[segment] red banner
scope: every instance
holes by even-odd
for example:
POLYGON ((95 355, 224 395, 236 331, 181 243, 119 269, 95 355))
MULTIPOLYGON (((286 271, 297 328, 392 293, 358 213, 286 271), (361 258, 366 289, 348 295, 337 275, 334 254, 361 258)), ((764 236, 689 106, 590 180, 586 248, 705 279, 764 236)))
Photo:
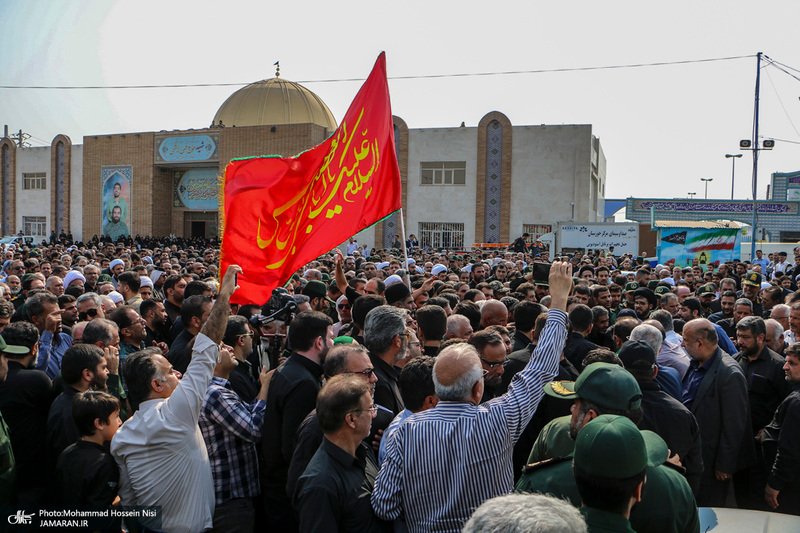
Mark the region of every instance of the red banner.
POLYGON ((240 286, 231 299, 232 303, 261 305, 268 301, 274 288, 284 284, 300 267, 401 207, 401 184, 395 149, 392 117, 386 72, 385 55, 381 53, 370 75, 356 96, 337 130, 323 143, 295 157, 260 157, 233 161, 226 167, 224 193, 224 232, 222 244, 221 273, 231 264, 238 264, 244 269, 238 280, 240 286))

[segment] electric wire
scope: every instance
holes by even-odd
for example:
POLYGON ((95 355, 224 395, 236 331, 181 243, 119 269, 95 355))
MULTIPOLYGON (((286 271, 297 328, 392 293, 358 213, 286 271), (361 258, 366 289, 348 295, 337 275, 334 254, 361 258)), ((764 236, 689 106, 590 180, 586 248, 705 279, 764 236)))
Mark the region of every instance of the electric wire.
MULTIPOLYGON (((389 76, 388 80, 440 79, 445 78, 480 77, 492 76, 537 74, 571 72, 623 69, 692 64, 727 61, 754 57, 754 55, 746 55, 698 59, 599 66, 579 67, 570 67, 547 69, 503 71, 491 72, 441 74, 396 76, 389 76)), ((244 83, 221 83, 187 84, 139 85, 114 85, 102 86, 98 85, 74 86, 44 86, 0 85, 0 89, 49 90, 105 90, 128 89, 154 89, 212 87, 245 86, 252 82, 244 83)), ((339 79, 299 80, 295 83, 307 84, 320 83, 355 82, 364 81, 364 78, 337 78, 339 79)))

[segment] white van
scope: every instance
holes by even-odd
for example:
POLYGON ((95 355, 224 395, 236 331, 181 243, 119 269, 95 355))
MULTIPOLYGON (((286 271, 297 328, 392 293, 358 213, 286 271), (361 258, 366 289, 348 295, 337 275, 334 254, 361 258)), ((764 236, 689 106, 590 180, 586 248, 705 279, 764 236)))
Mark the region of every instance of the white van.
POLYGON ((0 239, 0 244, 4 245, 15 244, 19 247, 27 245, 27 246, 32 247, 43 239, 42 237, 28 236, 22 236, 19 235, 15 236, 7 236, 0 239))

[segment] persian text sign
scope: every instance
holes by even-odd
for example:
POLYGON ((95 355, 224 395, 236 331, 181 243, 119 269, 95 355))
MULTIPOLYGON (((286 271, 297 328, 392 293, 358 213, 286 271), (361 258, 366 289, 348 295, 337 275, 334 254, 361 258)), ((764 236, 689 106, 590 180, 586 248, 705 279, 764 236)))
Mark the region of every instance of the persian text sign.
POLYGON ((590 223, 592 224, 564 224, 560 225, 559 248, 572 248, 588 250, 609 250, 612 246, 614 249, 614 255, 618 255, 631 252, 634 256, 638 255, 639 241, 638 224, 590 223))
POLYGON ((175 172, 173 207, 184 207, 194 210, 217 210, 219 206, 218 198, 219 194, 218 172, 217 168, 199 168, 175 172))
POLYGON ((214 160, 218 159, 217 151, 218 139, 218 134, 208 135, 170 136, 155 139, 156 151, 156 163, 169 162, 186 162, 214 160))
MULTIPOLYGON (((634 205, 634 210, 641 211, 649 211, 652 207, 657 212, 667 211, 672 212, 690 212, 728 213, 739 214, 753 212, 753 202, 680 201, 664 200, 635 200, 634 205)), ((758 202, 758 213, 769 214, 798 214, 798 203, 770 202, 758 202)))
POLYGON ((299 268, 361 230, 400 208, 400 181, 394 145, 393 128, 385 69, 385 56, 381 54, 372 72, 352 103, 340 126, 327 141, 295 157, 264 157, 233 161, 226 170, 224 197, 225 226, 222 251, 223 272, 229 264, 239 264, 244 270, 238 281, 241 288, 231 300, 235 303, 265 304, 274 288, 283 283, 299 268))

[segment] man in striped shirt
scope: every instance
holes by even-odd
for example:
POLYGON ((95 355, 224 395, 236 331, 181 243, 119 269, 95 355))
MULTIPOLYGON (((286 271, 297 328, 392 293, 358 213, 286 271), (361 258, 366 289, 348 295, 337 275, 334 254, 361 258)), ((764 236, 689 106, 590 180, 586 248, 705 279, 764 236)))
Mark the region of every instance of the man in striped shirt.
POLYGON ((434 367, 434 384, 440 401, 435 408, 412 415, 387 440, 387 456, 376 481, 372 504, 377 516, 386 520, 395 520, 403 516, 410 532, 459 532, 476 508, 489 498, 509 493, 513 489, 512 449, 530 419, 542 397, 544 385, 556 375, 567 332, 566 301, 572 284, 570 263, 555 262, 551 268, 549 278, 551 307, 538 344, 527 366, 515 376, 507 393, 484 404, 479 404, 484 391, 482 364, 474 347, 460 343, 443 350, 434 367))

